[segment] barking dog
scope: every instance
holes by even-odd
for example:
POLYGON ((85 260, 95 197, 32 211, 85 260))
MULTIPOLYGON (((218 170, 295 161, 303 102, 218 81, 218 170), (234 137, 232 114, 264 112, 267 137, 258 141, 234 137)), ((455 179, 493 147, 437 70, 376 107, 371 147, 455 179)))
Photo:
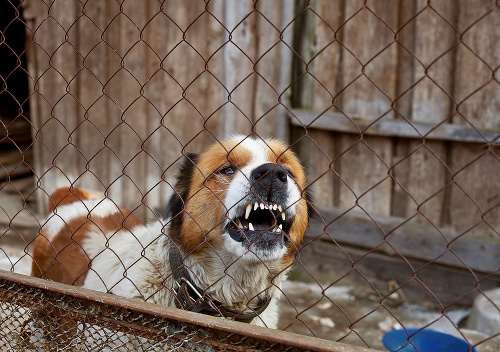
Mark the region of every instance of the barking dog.
POLYGON ((79 189, 60 189, 52 195, 52 212, 35 243, 32 275, 122 296, 275 328, 278 320, 277 307, 282 282, 289 270, 308 223, 307 199, 305 195, 306 179, 304 171, 296 156, 281 142, 274 140, 263 140, 239 136, 213 145, 201 155, 188 155, 179 173, 174 194, 169 202, 167 217, 145 225, 132 213, 118 206, 109 199, 79 189))

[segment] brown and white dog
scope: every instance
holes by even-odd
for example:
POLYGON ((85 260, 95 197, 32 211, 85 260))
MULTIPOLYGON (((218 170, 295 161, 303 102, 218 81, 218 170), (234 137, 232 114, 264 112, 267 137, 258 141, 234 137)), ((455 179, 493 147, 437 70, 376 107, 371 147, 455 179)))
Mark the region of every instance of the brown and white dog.
POLYGON ((52 195, 52 212, 35 243, 32 275, 126 297, 230 318, 276 329, 278 318, 278 303, 282 282, 285 278, 308 224, 308 206, 306 198, 306 177, 302 166, 294 153, 280 141, 237 136, 211 146, 203 154, 187 156, 178 176, 177 183, 165 218, 145 225, 132 213, 116 205, 110 199, 77 189, 60 189, 52 195))

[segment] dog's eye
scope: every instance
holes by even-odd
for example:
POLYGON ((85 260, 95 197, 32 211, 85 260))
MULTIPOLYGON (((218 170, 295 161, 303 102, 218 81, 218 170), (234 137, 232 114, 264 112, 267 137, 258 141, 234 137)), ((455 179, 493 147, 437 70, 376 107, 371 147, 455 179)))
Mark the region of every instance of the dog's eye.
POLYGON ((226 166, 218 171, 219 174, 228 175, 233 175, 235 172, 235 168, 232 166, 226 166))

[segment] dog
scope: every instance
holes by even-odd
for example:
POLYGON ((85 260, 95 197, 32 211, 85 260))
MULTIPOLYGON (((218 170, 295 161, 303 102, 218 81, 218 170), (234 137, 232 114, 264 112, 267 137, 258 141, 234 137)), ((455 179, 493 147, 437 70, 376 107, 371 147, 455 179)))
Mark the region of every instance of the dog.
POLYGON ((215 143, 199 155, 187 154, 178 174, 176 183, 165 216, 144 225, 137 216, 102 195, 75 188, 58 189, 51 197, 50 214, 35 242, 33 256, 32 275, 43 278, 167 306, 175 307, 276 329, 278 321, 278 307, 282 281, 286 278, 307 227, 309 216, 306 174, 297 156, 282 141, 252 137, 237 136, 215 143))

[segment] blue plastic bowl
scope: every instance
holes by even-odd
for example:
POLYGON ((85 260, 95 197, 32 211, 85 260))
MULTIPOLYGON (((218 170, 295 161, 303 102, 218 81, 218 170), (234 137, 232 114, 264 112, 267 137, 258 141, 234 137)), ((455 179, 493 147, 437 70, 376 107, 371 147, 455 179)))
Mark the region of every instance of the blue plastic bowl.
POLYGON ((412 328, 392 330, 384 334, 382 341, 385 347, 391 352, 472 352, 476 352, 475 348, 472 348, 466 341, 451 335, 428 329, 412 328))

